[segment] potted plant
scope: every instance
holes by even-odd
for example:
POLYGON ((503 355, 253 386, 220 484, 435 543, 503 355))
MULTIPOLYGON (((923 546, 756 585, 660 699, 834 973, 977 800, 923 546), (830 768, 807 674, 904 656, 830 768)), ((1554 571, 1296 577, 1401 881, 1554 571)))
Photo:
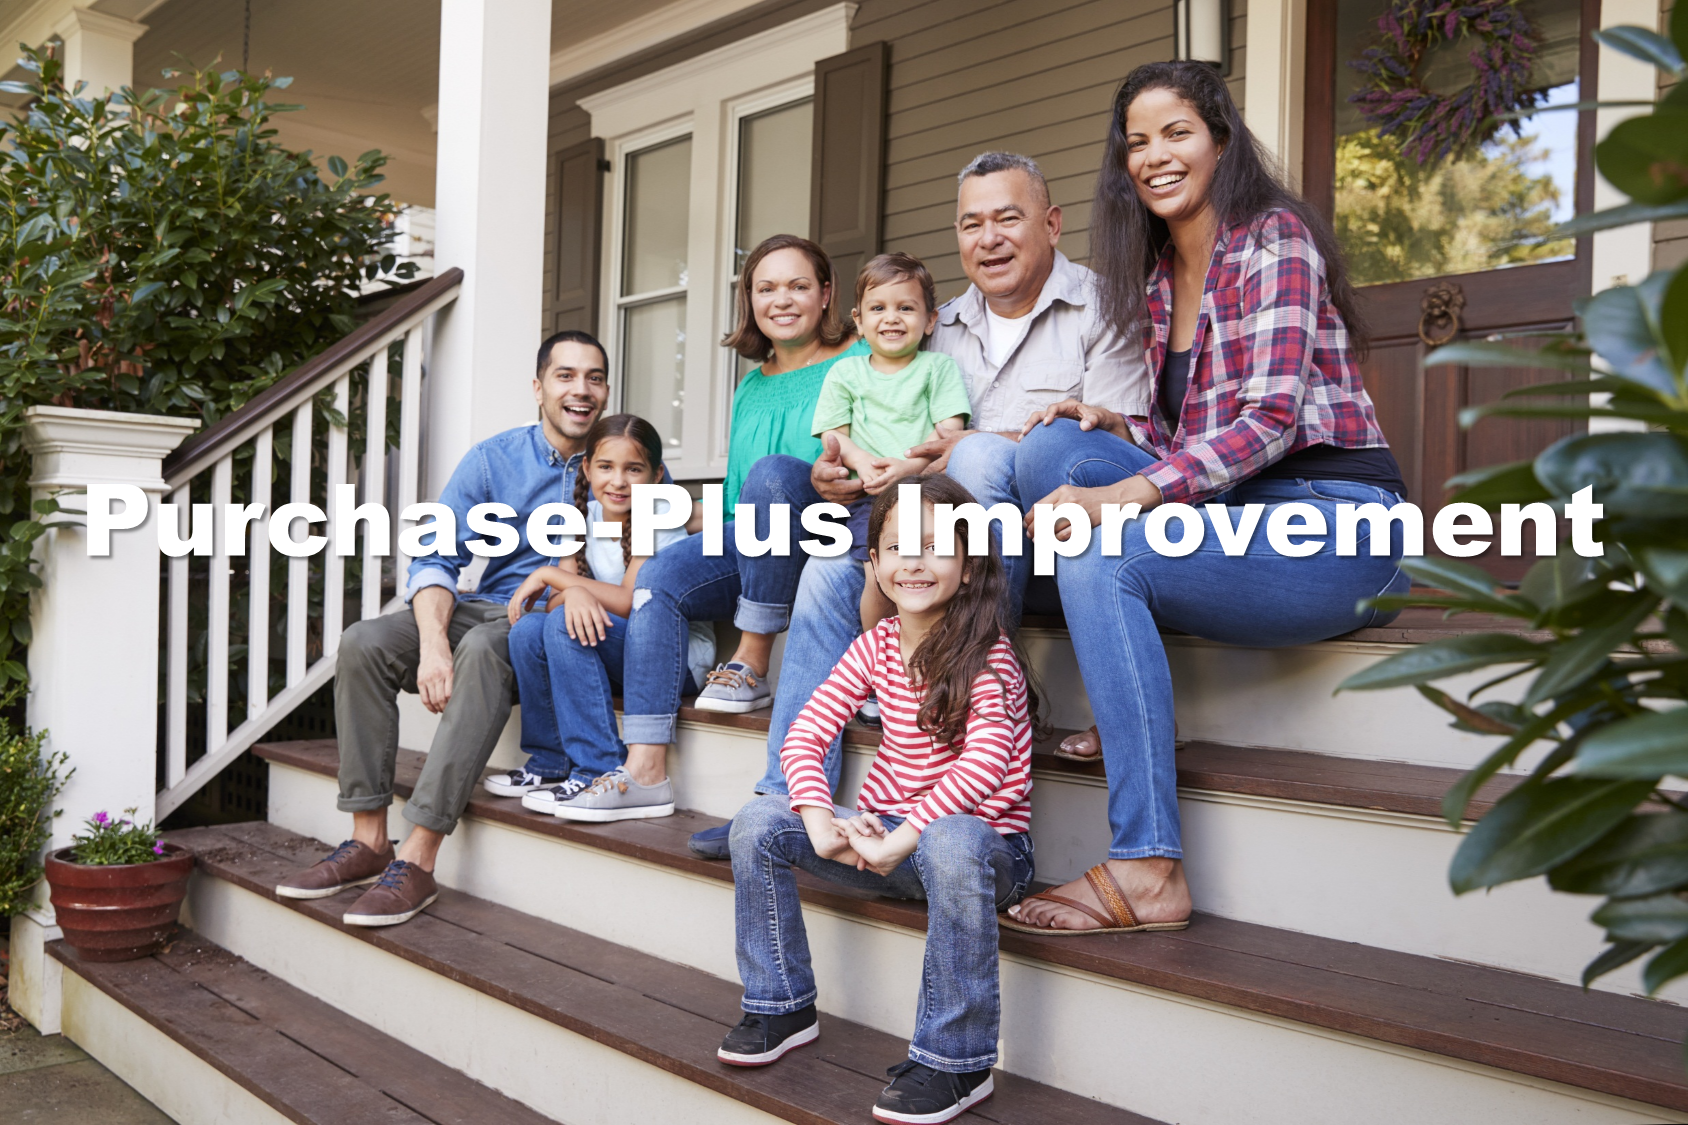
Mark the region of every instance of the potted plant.
POLYGON ((51 901, 67 944, 86 961, 125 961, 156 954, 174 935, 178 913, 194 863, 190 849, 160 840, 154 826, 137 824, 133 807, 122 820, 102 811, 86 822, 87 832, 72 837, 72 845, 50 854, 45 865, 51 901))

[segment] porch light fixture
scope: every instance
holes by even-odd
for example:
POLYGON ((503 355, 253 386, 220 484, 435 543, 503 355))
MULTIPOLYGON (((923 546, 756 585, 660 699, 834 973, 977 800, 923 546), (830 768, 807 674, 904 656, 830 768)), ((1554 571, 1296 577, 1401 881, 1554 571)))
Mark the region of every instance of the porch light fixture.
POLYGON ((1222 75, 1228 75, 1230 70, 1230 39, 1229 34, 1230 0, 1174 0, 1174 24, 1175 58, 1179 60, 1197 60, 1209 63, 1222 75))

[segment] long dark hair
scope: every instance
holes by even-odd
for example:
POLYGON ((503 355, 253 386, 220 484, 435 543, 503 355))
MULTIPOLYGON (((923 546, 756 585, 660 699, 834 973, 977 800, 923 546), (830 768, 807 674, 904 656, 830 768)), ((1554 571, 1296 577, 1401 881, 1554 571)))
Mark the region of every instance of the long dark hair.
MULTIPOLYGON (((575 479, 573 504, 582 514, 586 514, 590 489, 587 470, 597 446, 607 439, 615 437, 628 437, 643 447, 654 479, 661 474, 663 447, 659 433, 652 424, 641 417, 628 413, 599 418, 588 431, 584 440, 582 460, 575 479)), ((630 566, 632 558, 631 546, 632 520, 623 520, 621 541, 624 566, 630 566)), ((574 557, 577 574, 587 577, 593 577, 585 552, 581 549, 574 557)))
POLYGON ((763 362, 773 355, 773 343, 762 331, 755 318, 750 296, 756 269, 767 256, 782 249, 796 249, 808 258, 815 272, 817 284, 830 290, 831 295, 821 312, 819 338, 824 346, 833 347, 850 339, 855 329, 840 313, 840 304, 845 298, 836 280, 834 268, 825 250, 807 238, 789 234, 778 234, 765 239, 752 250, 742 268, 735 290, 736 328, 722 339, 722 346, 731 348, 744 358, 763 362))
POLYGON ((1224 152, 1210 186, 1211 205, 1222 227, 1250 224, 1275 209, 1291 212, 1309 231, 1325 265, 1325 280, 1331 300, 1343 318, 1354 354, 1364 357, 1368 333, 1336 234, 1323 216, 1287 186, 1246 125, 1222 77, 1207 63, 1185 61, 1146 64, 1131 71, 1114 98, 1105 154, 1096 189, 1091 228, 1092 266, 1101 277, 1101 311, 1120 332, 1132 332, 1145 315, 1147 283, 1169 238, 1168 226, 1142 202, 1128 167, 1126 113, 1134 99, 1146 90, 1167 89, 1192 105, 1224 152))
MULTIPOLYGON (((989 671, 1006 691, 988 658, 1001 637, 1009 636, 1026 684, 1028 717, 1039 738, 1047 734, 1041 716, 1041 701, 1031 669, 1006 624, 1007 579, 994 539, 985 555, 966 555, 965 582, 946 606, 943 618, 925 637, 905 666, 911 680, 927 689, 917 717, 918 727, 941 744, 952 744, 963 736, 970 711, 973 683, 983 673, 989 671)), ((943 474, 905 477, 899 485, 919 485, 922 503, 960 505, 977 502, 966 488, 943 474)), ((876 497, 869 517, 869 543, 877 554, 883 527, 898 502, 898 488, 890 488, 876 497)))

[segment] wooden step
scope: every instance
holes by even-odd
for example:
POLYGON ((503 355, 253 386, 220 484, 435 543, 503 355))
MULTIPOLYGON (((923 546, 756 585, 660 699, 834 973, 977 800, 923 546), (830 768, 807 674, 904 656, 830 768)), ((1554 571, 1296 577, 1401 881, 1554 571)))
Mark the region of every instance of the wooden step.
MULTIPOLYGON (((1200 914, 1190 929, 1182 933, 1062 939, 1003 932, 1001 948, 1032 959, 1319 1027, 1678 1110, 1688 1110, 1688 1079, 1681 1062, 1682 1041, 1688 1032, 1688 1010, 1654 1000, 1596 992, 1517 973, 1389 950, 1200 914)), ((470 803, 469 815, 665 867, 694 876, 731 883, 728 864, 698 860, 685 849, 689 833, 722 821, 684 810, 670 818, 588 826, 526 811, 515 801, 478 796, 470 803)), ((800 879, 804 901, 892 925, 922 930, 925 911, 917 904, 857 895, 803 875, 800 879)), ((257 751, 269 760, 332 776, 337 759, 333 742, 264 744, 257 751)), ((401 750, 395 788, 407 796, 424 756, 401 750)), ((1350 800, 1370 800, 1373 790, 1327 784, 1320 791, 1350 800)), ((1314 785, 1305 779, 1277 784, 1314 785)))
POLYGON ((50 944, 49 953, 76 974, 286 1118, 311 1125, 429 1125, 541 1125, 551 1120, 351 1017, 190 932, 184 932, 164 953, 136 961, 106 964, 82 962, 62 941, 50 944))
MULTIPOLYGON (((315 901, 275 900, 275 882, 324 856, 328 846, 263 822, 172 832, 171 839, 195 849, 200 872, 229 882, 462 985, 704 1087, 786 1120, 806 1123, 863 1122, 885 1081, 885 1067, 906 1058, 906 1040, 831 1016, 823 1016, 823 1034, 815 1048, 798 1051, 772 1067, 748 1069, 727 1066, 715 1060, 715 1048, 740 1015, 737 984, 447 888, 424 914, 401 926, 376 929, 344 926, 340 917, 361 890, 315 901)), ((993 1098, 973 1111, 980 1119, 1010 1125, 1059 1122, 1074 1125, 1156 1125, 1150 1119, 999 1071, 993 1098)))
MULTIPOLYGON (((1531 630, 1528 623, 1518 619, 1486 614, 1463 614, 1450 618, 1445 616, 1445 611, 1435 607, 1408 607, 1387 625, 1356 630, 1329 639, 1333 641, 1398 644, 1419 644, 1473 632, 1492 631, 1517 632, 1538 640, 1547 638, 1550 634, 1531 630)), ((1022 618, 1022 627, 1064 631, 1067 625, 1063 615, 1027 615, 1022 618)), ((1414 594, 1425 595, 1436 592, 1415 587, 1414 594)), ((1169 631, 1167 635, 1180 635, 1169 631)))

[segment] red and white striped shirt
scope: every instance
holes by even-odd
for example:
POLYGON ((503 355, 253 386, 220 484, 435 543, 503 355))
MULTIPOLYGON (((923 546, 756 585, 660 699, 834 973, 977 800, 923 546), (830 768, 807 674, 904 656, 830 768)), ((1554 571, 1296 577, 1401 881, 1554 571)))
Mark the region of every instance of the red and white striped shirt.
POLYGON ((793 722, 781 751, 781 764, 791 795, 791 807, 834 807, 823 763, 826 750, 871 691, 877 694, 883 723, 881 745, 856 801, 859 810, 903 816, 918 832, 943 815, 971 814, 1004 835, 1029 831, 1032 733, 1028 710, 1026 681, 1007 636, 1000 637, 989 657, 989 666, 972 684, 969 716, 960 743, 941 746, 918 726, 917 716, 926 691, 911 684, 901 656, 899 618, 892 616, 858 638, 793 722))

